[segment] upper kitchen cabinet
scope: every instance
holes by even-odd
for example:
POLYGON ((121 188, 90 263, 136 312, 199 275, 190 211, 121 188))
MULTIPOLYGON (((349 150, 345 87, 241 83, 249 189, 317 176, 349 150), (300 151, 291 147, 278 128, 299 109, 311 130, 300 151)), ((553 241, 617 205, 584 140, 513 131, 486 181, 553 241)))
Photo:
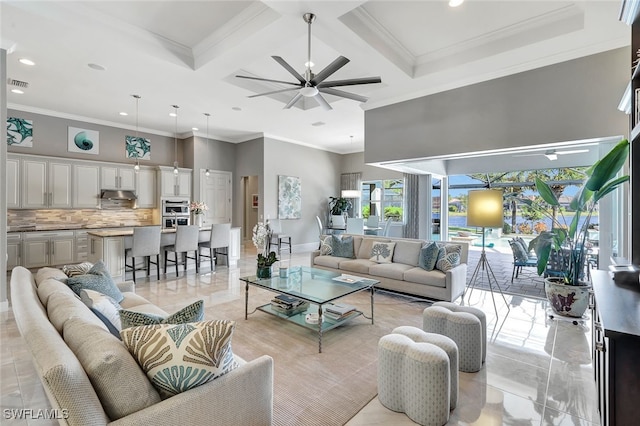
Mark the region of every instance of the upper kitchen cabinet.
POLYGON ((184 198, 190 198, 191 194, 191 169, 184 169, 182 168, 178 169, 178 174, 174 173, 174 169, 171 167, 159 167, 159 179, 160 197, 169 197, 178 196, 184 198))
POLYGON ((136 186, 136 174, 132 166, 127 166, 119 167, 111 165, 108 166, 104 165, 101 168, 101 189, 130 190, 135 192, 136 186))
POLYGON ((72 208, 72 167, 71 163, 57 160, 48 160, 32 157, 22 157, 20 166, 21 170, 21 178, 22 208, 72 208))
POLYGON ((149 168, 142 168, 137 172, 136 189, 137 198, 136 203, 137 208, 157 208, 158 206, 156 196, 156 170, 149 168))
POLYGON ((7 176, 6 182, 7 188, 7 208, 11 209, 20 207, 20 159, 14 156, 8 155, 7 158, 6 168, 7 176))
POLYGON ((100 166, 92 163, 78 163, 73 165, 74 188, 73 199, 73 208, 100 208, 100 166))

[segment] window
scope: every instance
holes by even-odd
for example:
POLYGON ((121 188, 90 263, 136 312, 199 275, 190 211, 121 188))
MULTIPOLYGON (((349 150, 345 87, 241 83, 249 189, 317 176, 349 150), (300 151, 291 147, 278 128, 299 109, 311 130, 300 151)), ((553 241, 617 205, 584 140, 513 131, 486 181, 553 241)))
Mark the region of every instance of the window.
POLYGON ((363 181, 362 186, 361 211, 363 219, 373 215, 378 215, 382 221, 390 218, 395 222, 403 222, 404 188, 404 183, 403 179, 395 179, 391 180, 363 181))

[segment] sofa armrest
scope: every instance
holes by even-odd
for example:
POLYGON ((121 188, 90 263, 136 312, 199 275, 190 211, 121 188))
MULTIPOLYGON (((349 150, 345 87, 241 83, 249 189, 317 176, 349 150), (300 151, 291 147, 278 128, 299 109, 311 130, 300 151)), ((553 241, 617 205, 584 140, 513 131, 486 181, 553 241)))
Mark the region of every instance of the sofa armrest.
POLYGON ((273 416, 273 359, 269 356, 263 355, 208 383, 177 395, 110 423, 110 425, 128 425, 135 426, 143 424, 203 425, 212 424, 219 426, 254 425, 271 425, 273 416))
POLYGON ((315 258, 319 256, 320 254, 320 250, 315 250, 311 252, 310 257, 310 266, 312 267, 314 266, 314 262, 315 258))
POLYGON ((117 283, 116 284, 117 286, 121 292, 134 292, 135 294, 135 283, 132 281, 125 281, 117 283))
POLYGON ((458 297, 464 293, 466 285, 467 271, 467 263, 463 263, 458 265, 446 272, 446 277, 445 279, 447 287, 450 288, 451 300, 448 301, 455 301, 458 297))

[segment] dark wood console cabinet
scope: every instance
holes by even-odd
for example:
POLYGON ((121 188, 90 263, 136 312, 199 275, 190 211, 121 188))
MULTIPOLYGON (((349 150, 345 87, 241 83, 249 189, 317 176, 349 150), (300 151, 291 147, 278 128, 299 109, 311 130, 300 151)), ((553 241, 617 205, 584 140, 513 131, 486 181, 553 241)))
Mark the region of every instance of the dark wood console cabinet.
POLYGON ((640 405, 640 283, 622 285, 615 283, 607 271, 596 271, 592 273, 594 296, 592 322, 593 364, 602 426, 622 425, 622 426, 638 424, 640 405))

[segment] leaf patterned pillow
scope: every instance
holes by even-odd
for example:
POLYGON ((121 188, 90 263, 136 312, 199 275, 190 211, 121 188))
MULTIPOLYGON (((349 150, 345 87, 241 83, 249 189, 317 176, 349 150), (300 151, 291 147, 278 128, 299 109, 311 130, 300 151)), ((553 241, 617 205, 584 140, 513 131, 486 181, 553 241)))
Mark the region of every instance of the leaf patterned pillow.
POLYGON ((395 245, 395 243, 383 242, 374 242, 372 246, 371 255, 370 260, 379 263, 392 263, 393 254, 395 245))
POLYGON ((333 251, 331 243, 331 235, 321 235, 320 238, 320 255, 331 255, 333 251))
POLYGON ((124 344, 142 368, 163 399, 167 398, 209 382, 237 368, 238 364, 233 355, 231 344, 232 336, 236 323, 230 320, 213 320, 186 324, 158 324, 122 329, 121 336, 124 344))
POLYGON ((440 247, 438 255, 438 259, 436 263, 436 269, 437 269, 443 272, 446 272, 451 269, 460 264, 460 254, 456 251, 451 252, 447 252, 446 247, 440 247))
POLYGON ((155 314, 124 310, 120 310, 120 320, 122 329, 139 326, 158 324, 181 324, 200 321, 204 320, 204 300, 199 300, 172 314, 165 318, 155 314))

